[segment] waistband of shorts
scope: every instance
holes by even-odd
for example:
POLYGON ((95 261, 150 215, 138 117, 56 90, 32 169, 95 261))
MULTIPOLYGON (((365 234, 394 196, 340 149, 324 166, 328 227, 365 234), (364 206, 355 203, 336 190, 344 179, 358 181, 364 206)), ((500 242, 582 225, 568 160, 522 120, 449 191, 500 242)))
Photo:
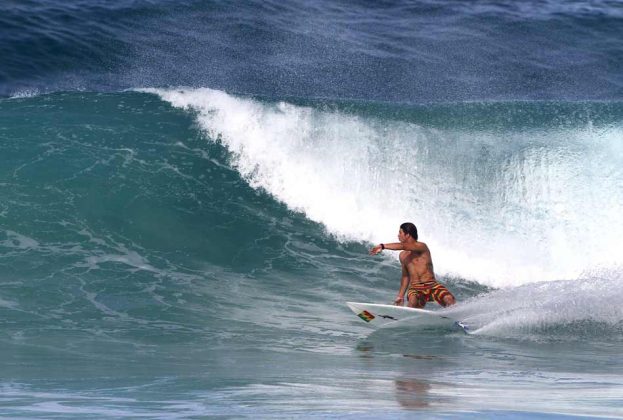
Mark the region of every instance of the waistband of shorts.
POLYGON ((437 281, 433 280, 425 282, 416 284, 417 285, 410 285, 408 289, 411 290, 424 290, 429 289, 437 284, 437 281))

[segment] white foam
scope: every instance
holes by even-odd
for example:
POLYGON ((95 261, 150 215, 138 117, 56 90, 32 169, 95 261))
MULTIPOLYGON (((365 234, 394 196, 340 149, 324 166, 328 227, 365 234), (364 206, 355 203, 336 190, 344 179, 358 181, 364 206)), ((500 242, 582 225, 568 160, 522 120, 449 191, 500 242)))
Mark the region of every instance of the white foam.
POLYGON ((281 103, 269 104, 209 89, 169 90, 148 89, 173 105, 196 112, 198 122, 209 138, 220 142, 232 152, 234 165, 251 186, 264 189, 291 208, 322 224, 340 240, 380 242, 393 241, 400 223, 411 220, 419 226, 421 239, 430 245, 438 272, 455 274, 497 286, 516 285, 535 281, 574 278, 590 267, 616 265, 623 259, 617 245, 623 231, 619 218, 623 211, 623 175, 619 140, 623 135, 622 127, 609 127, 600 131, 590 127, 584 130, 517 132, 452 131, 423 127, 407 122, 378 119, 281 103))
POLYGON ((93 255, 86 257, 84 266, 94 270, 100 268, 100 264, 113 263, 123 264, 131 267, 136 270, 141 270, 159 273, 159 270, 150 264, 149 264, 147 259, 135 251, 126 249, 123 250, 126 251, 122 254, 111 254, 93 255))
POLYGON ((41 93, 38 89, 24 89, 15 92, 10 95, 10 98, 13 99, 29 98, 37 96, 41 93))
POLYGON ((9 248, 13 248, 22 250, 31 249, 35 249, 39 247, 39 242, 34 239, 13 231, 7 229, 6 234, 6 239, 1 241, 0 240, 0 245, 9 248))
POLYGON ((556 327, 582 321, 605 324, 620 331, 620 327, 623 322, 623 307, 617 304, 623 297, 623 288, 620 281, 623 274, 623 266, 616 269, 593 271, 590 276, 575 280, 568 280, 549 282, 542 282, 497 290, 471 299, 444 310, 448 315, 461 320, 470 326, 472 333, 499 336, 519 334, 525 337, 525 333, 552 326, 556 327))

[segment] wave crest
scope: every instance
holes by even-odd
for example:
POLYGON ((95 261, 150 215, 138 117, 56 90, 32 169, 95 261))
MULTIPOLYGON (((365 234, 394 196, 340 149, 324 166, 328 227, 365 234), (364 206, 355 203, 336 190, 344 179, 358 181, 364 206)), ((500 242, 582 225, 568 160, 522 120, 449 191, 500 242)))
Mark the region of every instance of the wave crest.
MULTIPOLYGON (((392 240, 401 222, 412 221, 418 225, 423 240, 431 245, 438 271, 478 280, 494 286, 517 285, 534 281, 576 278, 590 267, 608 267, 621 262, 615 246, 623 230, 617 219, 623 210, 622 167, 619 139, 622 133, 620 123, 595 124, 583 118, 574 124, 575 113, 568 114, 569 123, 562 128, 540 124, 530 127, 503 126, 475 128, 449 124, 441 127, 406 119, 396 119, 386 110, 362 115, 354 112, 237 97, 212 89, 167 90, 147 89, 175 106, 195 111, 198 123, 212 141, 222 142, 232 154, 232 162, 253 187, 264 189, 294 210, 304 212, 310 219, 320 222, 338 239, 375 242, 392 240)), ((538 105, 525 103, 510 105, 513 114, 538 105)), ((482 112, 506 112, 503 107, 483 105, 482 112)))

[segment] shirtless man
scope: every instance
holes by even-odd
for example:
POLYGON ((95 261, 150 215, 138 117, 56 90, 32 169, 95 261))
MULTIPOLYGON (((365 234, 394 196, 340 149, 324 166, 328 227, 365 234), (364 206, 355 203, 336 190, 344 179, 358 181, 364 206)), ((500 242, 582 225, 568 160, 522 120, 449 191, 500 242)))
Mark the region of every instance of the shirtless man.
POLYGON ((416 226, 412 223, 402 223, 398 235, 399 243, 379 244, 370 250, 370 255, 375 255, 385 249, 392 250, 402 250, 400 257, 402 269, 401 285, 394 304, 400 306, 404 305, 404 296, 407 292, 408 307, 423 308, 428 301, 434 300, 443 307, 455 304, 455 299, 445 286, 437 282, 435 278, 430 250, 425 243, 417 241, 418 235, 416 226))

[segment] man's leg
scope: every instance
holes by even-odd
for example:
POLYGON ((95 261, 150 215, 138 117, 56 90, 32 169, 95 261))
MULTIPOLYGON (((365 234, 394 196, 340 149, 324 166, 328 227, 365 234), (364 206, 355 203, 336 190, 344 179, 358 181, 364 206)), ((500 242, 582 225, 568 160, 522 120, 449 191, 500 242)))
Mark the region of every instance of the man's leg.
POLYGON ((412 308, 424 308, 425 305, 427 300, 426 295, 422 293, 417 291, 412 291, 414 292, 408 293, 408 306, 412 308))
POLYGON ((433 287, 432 292, 433 299, 442 306, 445 307, 454 305, 456 302, 454 297, 443 284, 438 283, 433 287))

